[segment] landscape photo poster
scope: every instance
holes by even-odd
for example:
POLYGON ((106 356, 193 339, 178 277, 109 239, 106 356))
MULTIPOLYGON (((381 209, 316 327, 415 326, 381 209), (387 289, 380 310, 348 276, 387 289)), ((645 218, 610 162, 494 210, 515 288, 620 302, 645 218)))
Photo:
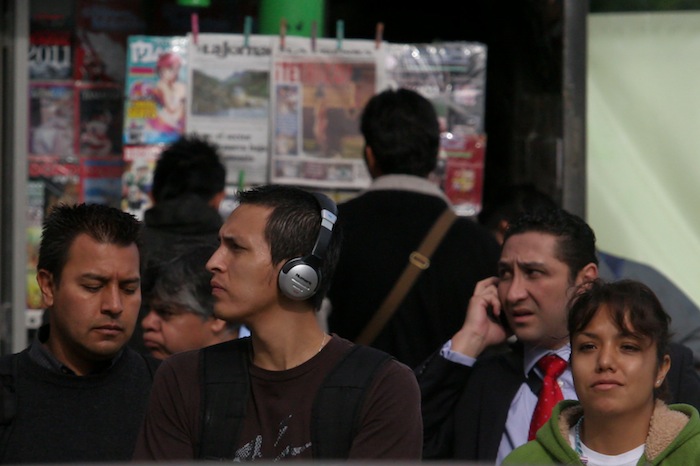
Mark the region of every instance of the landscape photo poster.
POLYGON ((307 38, 287 37, 283 45, 274 49, 273 60, 271 130, 271 157, 270 176, 271 182, 332 189, 362 189, 370 183, 362 155, 363 141, 359 128, 359 117, 367 101, 384 86, 383 47, 377 47, 373 40, 347 40, 319 39, 313 42, 307 38))
POLYGON ((187 37, 147 36, 139 35, 128 37, 125 95, 124 126, 124 144, 135 145, 170 143, 178 139, 185 132, 185 119, 188 94, 187 77, 187 37))
POLYGON ((189 99, 186 121, 187 132, 201 136, 218 146, 227 168, 227 184, 240 187, 266 183, 268 179, 269 165, 269 141, 270 82, 271 57, 276 38, 272 36, 252 35, 246 39, 243 35, 225 34, 199 34, 196 42, 189 36, 189 99))

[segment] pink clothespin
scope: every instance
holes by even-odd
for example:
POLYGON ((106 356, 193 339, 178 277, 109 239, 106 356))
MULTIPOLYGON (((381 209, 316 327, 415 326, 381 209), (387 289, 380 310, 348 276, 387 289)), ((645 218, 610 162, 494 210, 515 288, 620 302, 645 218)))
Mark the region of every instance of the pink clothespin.
POLYGON ((281 18, 280 25, 280 50, 284 50, 285 46, 285 42, 287 29, 287 22, 285 18, 281 18))
POLYGON ((381 43, 383 39, 384 23, 380 22, 376 24, 375 45, 375 49, 379 49, 381 45, 381 43))
POLYGON ((198 13, 195 12, 191 14, 191 29, 193 37, 194 44, 196 45, 198 44, 199 24, 198 13))

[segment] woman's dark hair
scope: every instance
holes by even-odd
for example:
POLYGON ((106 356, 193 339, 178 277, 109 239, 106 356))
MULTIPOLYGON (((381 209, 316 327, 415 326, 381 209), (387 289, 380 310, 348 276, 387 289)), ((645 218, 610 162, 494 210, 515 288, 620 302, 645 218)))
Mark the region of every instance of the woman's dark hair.
MULTIPOLYGON (((603 305, 607 308, 614 323, 621 332, 640 339, 647 338, 657 346, 657 364, 660 366, 668 352, 668 346, 671 336, 669 329, 671 319, 652 290, 643 283, 633 280, 622 280, 611 282, 605 282, 599 279, 582 285, 572 298, 569 308, 568 321, 568 329, 571 340, 577 334, 584 330, 603 305)), ((666 396, 667 387, 665 383, 656 389, 655 396, 662 398, 666 396)))

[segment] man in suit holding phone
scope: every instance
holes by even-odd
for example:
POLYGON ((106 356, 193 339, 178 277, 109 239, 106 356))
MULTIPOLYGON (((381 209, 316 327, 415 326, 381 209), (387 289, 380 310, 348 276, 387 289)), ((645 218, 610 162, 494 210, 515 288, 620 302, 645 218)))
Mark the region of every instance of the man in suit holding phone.
MULTIPOLYGON (((479 281, 470 301, 464 325, 441 350, 435 353, 415 370, 421 387, 424 424, 424 459, 459 459, 501 462, 510 451, 528 441, 531 421, 546 374, 539 361, 546 356, 553 355, 561 359, 562 372, 551 376, 563 399, 576 399, 571 372, 566 363, 571 352, 567 329, 567 304, 577 286, 598 278, 594 232, 582 219, 560 208, 523 214, 510 223, 505 235, 498 267, 498 276, 479 281), (488 350, 504 345, 511 332, 516 339, 503 350, 488 350), (509 328, 499 321, 504 314, 509 328)), ((671 345, 672 368, 667 378, 672 402, 683 402, 700 407, 700 378, 692 368, 692 353, 685 346, 671 345)))

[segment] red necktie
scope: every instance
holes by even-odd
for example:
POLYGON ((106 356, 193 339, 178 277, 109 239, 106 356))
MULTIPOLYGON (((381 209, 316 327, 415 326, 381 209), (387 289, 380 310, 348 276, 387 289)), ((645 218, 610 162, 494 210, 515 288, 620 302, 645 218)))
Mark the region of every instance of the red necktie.
POLYGON ((560 388, 557 382, 557 378, 563 373, 567 366, 567 362, 553 354, 548 354, 540 359, 537 364, 540 369, 544 374, 543 383, 531 422, 528 440, 534 439, 537 431, 550 418, 553 408, 560 401, 564 399, 560 388))

